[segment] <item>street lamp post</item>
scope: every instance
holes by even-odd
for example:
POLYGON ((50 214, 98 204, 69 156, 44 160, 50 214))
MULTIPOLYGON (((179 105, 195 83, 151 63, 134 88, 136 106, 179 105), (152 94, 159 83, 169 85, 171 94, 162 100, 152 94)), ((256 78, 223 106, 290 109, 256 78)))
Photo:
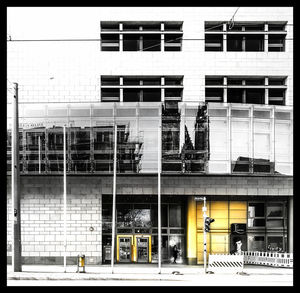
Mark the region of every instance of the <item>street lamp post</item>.
POLYGON ((112 217, 112 237, 111 256, 111 269, 112 275, 114 272, 114 260, 115 240, 115 220, 116 200, 116 170, 117 164, 116 166, 117 154, 117 125, 115 122, 114 129, 114 150, 113 173, 113 198, 112 217))

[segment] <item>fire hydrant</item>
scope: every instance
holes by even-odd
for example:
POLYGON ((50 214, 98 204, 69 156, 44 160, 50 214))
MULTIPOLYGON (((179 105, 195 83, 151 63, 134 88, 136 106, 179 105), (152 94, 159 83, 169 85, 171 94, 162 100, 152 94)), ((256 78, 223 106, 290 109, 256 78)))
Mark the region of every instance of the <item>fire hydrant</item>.
POLYGON ((79 273, 80 272, 85 273, 85 255, 81 254, 82 255, 78 255, 77 260, 77 271, 75 272, 79 273), (79 268, 82 268, 82 271, 79 270, 79 268))

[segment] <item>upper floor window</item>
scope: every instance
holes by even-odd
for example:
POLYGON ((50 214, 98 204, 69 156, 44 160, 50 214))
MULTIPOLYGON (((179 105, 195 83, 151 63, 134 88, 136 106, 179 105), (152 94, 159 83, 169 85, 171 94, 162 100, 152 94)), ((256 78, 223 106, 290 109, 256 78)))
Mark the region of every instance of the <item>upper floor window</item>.
POLYGON ((262 76, 205 76, 205 100, 208 102, 217 102, 240 103, 258 104, 281 105, 285 105, 286 83, 286 77, 278 76, 270 76, 268 77, 262 76))
POLYGON ((154 22, 150 21, 144 22, 136 22, 132 21, 122 22, 101 21, 101 50, 104 51, 181 51, 182 43, 182 22, 173 21, 167 22, 154 22))
POLYGON ((231 24, 224 22, 209 22, 205 22, 205 51, 253 51, 251 52, 260 51, 285 51, 286 29, 285 31, 286 22, 235 22, 231 24))
POLYGON ((101 76, 101 102, 149 102, 172 101, 181 101, 183 92, 183 76, 101 76))

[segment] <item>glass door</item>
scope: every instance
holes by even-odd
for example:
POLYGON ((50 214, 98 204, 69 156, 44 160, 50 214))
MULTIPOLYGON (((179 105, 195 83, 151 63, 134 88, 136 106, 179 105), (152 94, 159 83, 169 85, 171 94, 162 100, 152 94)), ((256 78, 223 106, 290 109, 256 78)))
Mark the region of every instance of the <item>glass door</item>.
POLYGON ((147 237, 137 237, 137 262, 144 263, 148 263, 149 261, 149 238, 147 237))
POLYGON ((119 262, 131 262, 131 237, 119 237, 119 262))

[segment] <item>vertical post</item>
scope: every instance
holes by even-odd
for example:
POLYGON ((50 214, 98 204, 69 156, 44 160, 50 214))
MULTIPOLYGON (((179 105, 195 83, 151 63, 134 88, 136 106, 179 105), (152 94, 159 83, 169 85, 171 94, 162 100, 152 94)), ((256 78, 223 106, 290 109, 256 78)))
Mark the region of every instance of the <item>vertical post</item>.
POLYGON ((113 268, 114 264, 114 260, 115 242, 115 220, 116 200, 116 170, 117 150, 117 125, 115 122, 114 129, 114 156, 113 167, 114 171, 113 178, 113 198, 112 217, 112 238, 111 257, 111 270, 112 275, 114 273, 113 268))
POLYGON ((63 144, 63 148, 64 164, 63 162, 64 168, 63 182, 64 188, 64 197, 63 195, 64 201, 64 272, 66 272, 66 247, 67 243, 66 228, 66 191, 66 127, 64 124, 63 129, 63 137, 64 135, 63 144))
POLYGON ((21 239, 21 224, 20 193, 20 178, 19 155, 19 130, 18 107, 18 84, 14 82, 13 114, 12 133, 12 181, 11 185, 12 191, 12 266, 13 272, 22 272, 21 239))
POLYGON ((38 147, 39 153, 38 155, 39 159, 39 175, 41 172, 41 143, 40 136, 38 136, 38 147))
POLYGON ((159 120, 158 133, 158 273, 161 274, 161 119, 159 120))
POLYGON ((204 201, 203 208, 202 207, 203 213, 203 244, 204 248, 203 246, 204 256, 204 272, 206 275, 206 265, 207 251, 206 246, 207 248, 206 239, 205 223, 206 215, 206 197, 203 198, 204 201))

